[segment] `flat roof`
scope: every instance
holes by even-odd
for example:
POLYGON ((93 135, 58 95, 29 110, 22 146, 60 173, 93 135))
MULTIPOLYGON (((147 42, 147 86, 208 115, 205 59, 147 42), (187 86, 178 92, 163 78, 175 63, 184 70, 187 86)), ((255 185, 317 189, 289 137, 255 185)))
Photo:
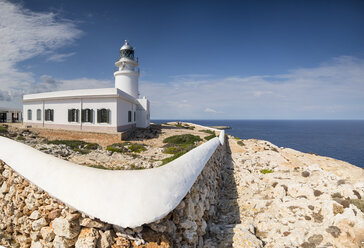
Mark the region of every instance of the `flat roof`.
POLYGON ((101 88, 97 89, 82 89, 76 90, 58 91, 48 92, 33 94, 28 94, 23 96, 23 102, 33 101, 40 100, 63 99, 78 98, 76 99, 85 98, 93 98, 116 97, 120 97, 128 101, 133 103, 137 103, 137 100, 132 96, 117 88, 101 88))

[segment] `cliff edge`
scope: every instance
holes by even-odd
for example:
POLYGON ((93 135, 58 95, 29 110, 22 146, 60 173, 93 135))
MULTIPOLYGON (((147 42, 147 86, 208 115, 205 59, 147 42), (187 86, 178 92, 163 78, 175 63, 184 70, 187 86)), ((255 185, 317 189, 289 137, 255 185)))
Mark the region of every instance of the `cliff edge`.
POLYGON ((348 163, 331 158, 301 152, 287 148, 280 148, 266 141, 252 139, 248 140, 242 140, 229 136, 228 141, 230 152, 223 169, 223 184, 218 211, 218 215, 209 227, 210 237, 205 244, 217 245, 217 247, 319 247, 364 247, 364 170, 348 163))

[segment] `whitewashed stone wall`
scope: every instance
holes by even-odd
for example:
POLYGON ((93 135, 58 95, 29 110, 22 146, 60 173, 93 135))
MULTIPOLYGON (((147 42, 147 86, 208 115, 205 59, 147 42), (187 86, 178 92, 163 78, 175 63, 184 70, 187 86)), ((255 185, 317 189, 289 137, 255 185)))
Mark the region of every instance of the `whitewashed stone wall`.
POLYGON ((0 166, 0 245, 7 247, 100 247, 104 248, 109 247, 117 248, 144 245, 143 247, 203 247, 203 237, 206 232, 207 222, 209 218, 215 214, 221 180, 220 175, 220 169, 225 157, 225 145, 219 145, 196 180, 189 192, 175 209, 164 218, 155 222, 134 228, 124 228, 93 219, 65 205, 22 177, 1 161, 0 166))

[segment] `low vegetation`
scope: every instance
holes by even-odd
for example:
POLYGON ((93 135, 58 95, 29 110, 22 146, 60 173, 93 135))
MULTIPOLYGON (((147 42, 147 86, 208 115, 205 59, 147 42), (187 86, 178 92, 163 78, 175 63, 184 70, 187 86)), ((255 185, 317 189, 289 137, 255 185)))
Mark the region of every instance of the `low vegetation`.
POLYGON ((216 137, 216 133, 214 131, 205 129, 206 130, 200 130, 200 132, 205 132, 203 133, 211 134, 203 138, 208 141, 209 140, 215 137, 216 137))
POLYGON ((203 138, 208 141, 209 140, 216 137, 216 136, 215 132, 214 134, 209 135, 205 137, 203 138))
POLYGON ((80 140, 51 140, 46 142, 49 144, 60 145, 65 145, 71 148, 73 151, 78 152, 82 154, 87 154, 91 152, 91 150, 95 150, 98 149, 99 145, 95 143, 90 143, 80 140))
POLYGON ((354 205, 364 213, 364 200, 362 199, 350 199, 350 203, 354 205))
POLYGON ((0 133, 6 133, 8 131, 6 126, 0 126, 0 133))
POLYGON ((166 164, 176 159, 196 147, 197 142, 202 141, 202 139, 198 136, 190 134, 185 134, 181 135, 177 135, 171 136, 163 140, 164 143, 166 143, 165 148, 163 152, 167 154, 173 154, 173 156, 166 158, 162 160, 162 165, 166 164))
POLYGON ((244 142, 241 140, 240 140, 236 143, 241 146, 245 146, 244 142))
POLYGON ((109 146, 107 146, 106 150, 113 152, 124 153, 139 153, 143 151, 147 150, 144 144, 133 143, 127 142, 123 142, 121 143, 115 143, 109 146))
POLYGON ((181 128, 193 130, 196 128, 193 126, 189 126, 191 125, 180 123, 178 123, 173 126, 175 126, 181 128))
POLYGON ((202 139, 198 136, 190 134, 185 134, 181 135, 176 135, 168 137, 163 140, 163 143, 172 144, 181 146, 186 145, 195 145, 196 142, 202 141, 202 139))
POLYGON ((273 173, 274 171, 270 169, 263 169, 259 171, 261 172, 259 173, 266 174, 273 173))

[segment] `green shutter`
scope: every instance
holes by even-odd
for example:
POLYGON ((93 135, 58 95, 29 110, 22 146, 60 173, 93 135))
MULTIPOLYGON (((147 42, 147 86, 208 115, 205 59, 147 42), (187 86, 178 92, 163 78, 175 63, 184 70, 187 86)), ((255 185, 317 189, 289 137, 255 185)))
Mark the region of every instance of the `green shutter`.
POLYGON ((89 122, 92 123, 93 123, 93 120, 94 110, 90 109, 92 110, 89 110, 89 122))
POLYGON ((107 123, 110 123, 111 122, 111 118, 110 114, 111 112, 109 108, 106 112, 107 114, 107 123))
POLYGON ((85 108, 84 110, 83 108, 81 111, 81 121, 84 122, 85 122, 86 112, 85 108))
POLYGON ((68 109, 68 122, 71 122, 72 120, 72 110, 70 109, 68 109))
POLYGON ((79 122, 79 109, 77 109, 76 112, 76 122, 79 122))
POLYGON ((99 109, 97 109, 97 122, 100 123, 101 121, 101 110, 99 109))
POLYGON ((51 121, 54 121, 54 110, 52 108, 51 113, 51 121))

